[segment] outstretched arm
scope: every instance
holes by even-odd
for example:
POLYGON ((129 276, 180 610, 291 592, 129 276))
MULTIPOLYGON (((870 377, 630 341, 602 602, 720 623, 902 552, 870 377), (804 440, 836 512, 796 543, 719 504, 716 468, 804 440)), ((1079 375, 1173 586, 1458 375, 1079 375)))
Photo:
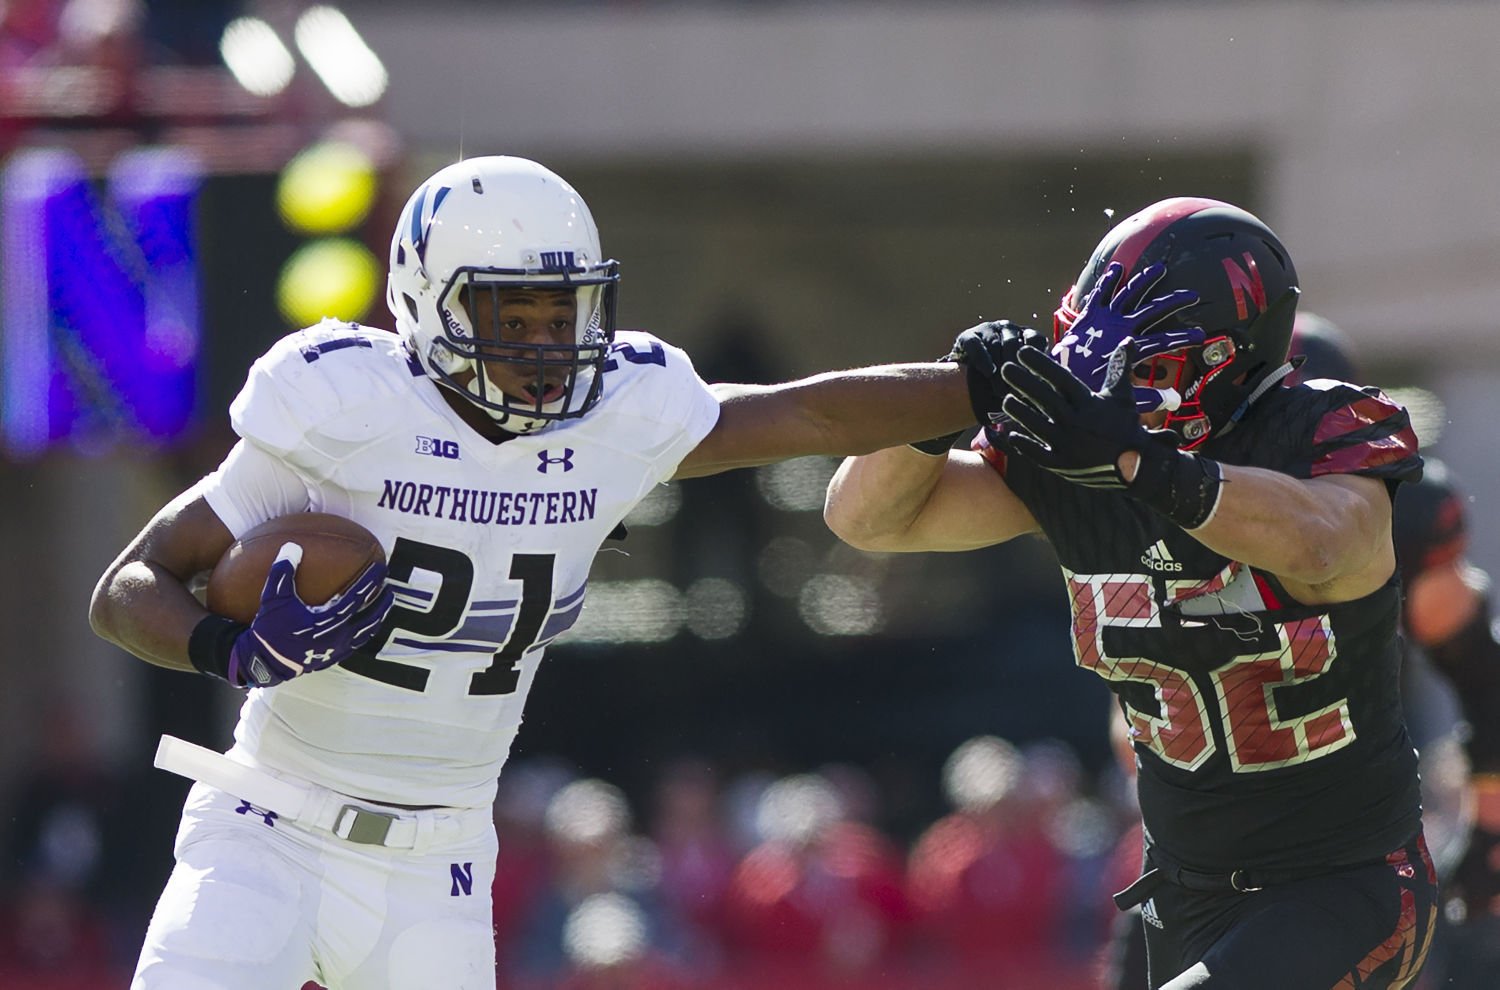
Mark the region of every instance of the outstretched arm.
POLYGON ((793 382, 769 386, 720 384, 712 387, 721 404, 719 420, 702 442, 684 459, 675 476, 680 480, 802 456, 862 454, 951 432, 973 424, 963 368, 953 362, 881 366, 822 374, 793 382))
POLYGON ((931 456, 903 446, 845 460, 830 483, 823 516, 832 531, 848 544, 867 551, 960 551, 992 545, 1038 529, 1035 519, 994 470, 978 454, 954 450, 945 457, 931 456))

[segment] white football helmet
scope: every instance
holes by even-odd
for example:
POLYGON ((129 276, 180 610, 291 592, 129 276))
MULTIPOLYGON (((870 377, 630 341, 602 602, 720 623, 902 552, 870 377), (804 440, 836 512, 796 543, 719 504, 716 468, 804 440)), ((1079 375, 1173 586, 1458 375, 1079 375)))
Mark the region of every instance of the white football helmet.
POLYGON ((387 300, 396 324, 428 374, 482 408, 507 432, 529 434, 551 423, 583 415, 599 399, 603 382, 602 370, 613 335, 618 263, 602 259, 598 231, 586 203, 564 179, 537 163, 517 157, 493 156, 464 160, 440 170, 417 188, 404 207, 391 242, 387 300), (469 287, 502 293, 505 288, 574 289, 577 303, 576 338, 572 344, 499 343, 499 330, 478 338, 461 293, 469 287), (487 363, 509 364, 533 380, 562 386, 529 398, 519 398, 500 391, 484 372, 487 363))

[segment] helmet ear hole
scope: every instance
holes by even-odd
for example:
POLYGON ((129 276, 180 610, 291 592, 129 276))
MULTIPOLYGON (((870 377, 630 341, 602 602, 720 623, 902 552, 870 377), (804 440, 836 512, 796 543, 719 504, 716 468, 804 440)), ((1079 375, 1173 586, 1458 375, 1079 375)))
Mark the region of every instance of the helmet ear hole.
POLYGON ((418 308, 416 302, 411 295, 402 293, 402 298, 412 319, 415 323, 418 319, 418 308))

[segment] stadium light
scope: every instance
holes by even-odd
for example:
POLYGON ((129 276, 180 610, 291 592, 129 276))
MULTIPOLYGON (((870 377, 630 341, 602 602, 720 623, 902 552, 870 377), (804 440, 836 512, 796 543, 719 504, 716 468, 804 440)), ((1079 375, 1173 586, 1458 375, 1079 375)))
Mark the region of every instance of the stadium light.
POLYGON ((682 595, 686 628, 700 639, 713 641, 727 639, 739 634, 745 626, 749 609, 745 592, 739 585, 726 579, 710 577, 695 581, 682 595))
POLYGON ((283 169, 277 185, 277 209, 288 227, 300 233, 320 235, 346 233, 366 220, 379 192, 376 166, 369 154, 354 144, 336 140, 324 140, 305 147, 283 169))
POLYGON ((589 607, 584 610, 576 626, 569 632, 567 641, 574 644, 625 643, 660 643, 670 641, 682 628, 684 611, 681 592, 668 582, 656 579, 590 583, 588 595, 589 607))
POLYGON ((798 600, 799 615, 814 632, 824 636, 863 636, 878 632, 882 626, 883 609, 878 590, 870 580, 861 577, 836 574, 821 574, 813 577, 802 587, 798 600))
POLYGON ((388 73, 377 55, 368 46, 344 14, 331 6, 314 6, 304 12, 298 20, 294 32, 296 45, 315 73, 337 100, 349 107, 364 107, 375 103, 385 92, 388 82, 388 73))
POLYGON ((228 69, 242 87, 256 96, 271 97, 283 91, 290 82, 295 72, 295 63, 292 55, 269 24, 260 18, 242 17, 229 22, 221 36, 220 53, 228 69))
POLYGON ((377 297, 381 282, 380 263, 365 245, 351 238, 325 237, 310 241, 296 249, 280 271, 276 289, 278 307, 290 327, 302 327, 314 324, 325 318, 356 321, 368 311, 377 297))

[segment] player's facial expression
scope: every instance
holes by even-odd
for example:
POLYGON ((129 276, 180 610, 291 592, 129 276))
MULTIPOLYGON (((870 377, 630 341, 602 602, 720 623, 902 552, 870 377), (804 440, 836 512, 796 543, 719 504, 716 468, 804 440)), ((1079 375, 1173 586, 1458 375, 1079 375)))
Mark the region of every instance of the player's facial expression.
POLYGON ((544 404, 560 397, 566 385, 568 369, 562 366, 545 368, 539 381, 536 368, 536 352, 527 347, 506 348, 502 345, 509 343, 538 346, 571 345, 576 342, 577 299, 574 290, 508 289, 475 286, 464 288, 461 298, 470 313, 477 343, 494 345, 486 351, 497 356, 512 359, 518 363, 488 362, 483 363, 489 383, 512 397, 530 403, 535 401, 540 391, 544 404))

